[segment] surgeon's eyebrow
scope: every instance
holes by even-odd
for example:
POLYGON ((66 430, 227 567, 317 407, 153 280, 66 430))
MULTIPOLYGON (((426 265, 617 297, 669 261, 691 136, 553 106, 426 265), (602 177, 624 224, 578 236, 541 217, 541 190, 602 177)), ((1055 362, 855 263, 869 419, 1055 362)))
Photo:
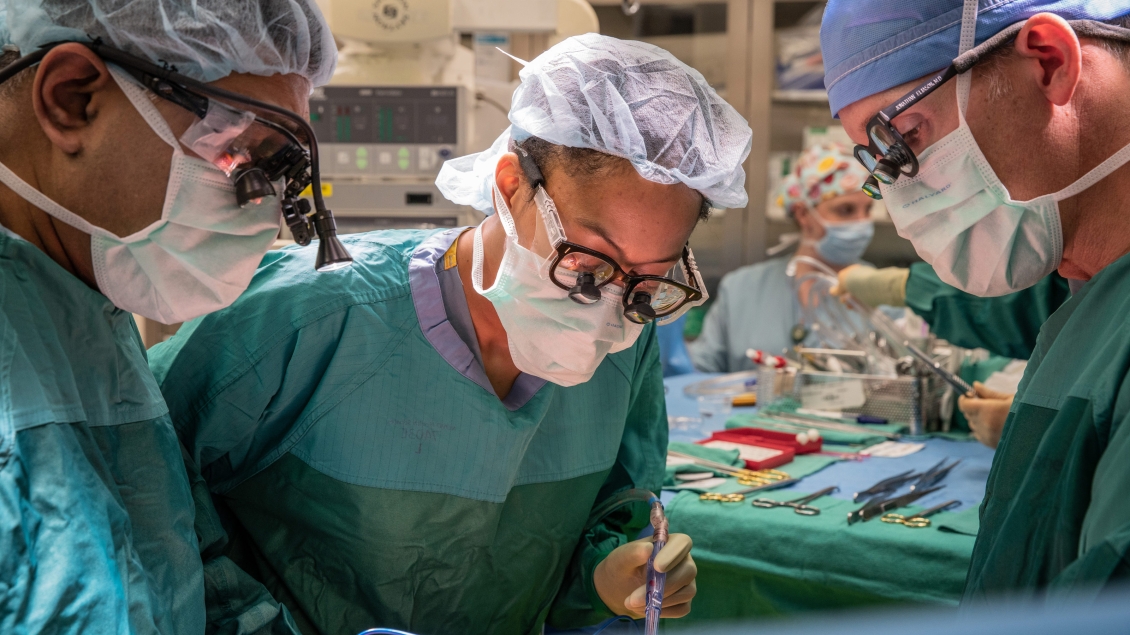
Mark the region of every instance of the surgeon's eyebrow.
MULTIPOLYGON (((575 219, 577 223, 600 237, 618 251, 622 255, 626 251, 614 240, 610 236, 600 224, 584 217, 580 217, 575 219)), ((649 262, 633 263, 633 269, 640 266, 645 266, 651 264, 659 264, 672 262, 676 262, 682 258, 682 247, 679 252, 672 256, 655 260, 649 262)))

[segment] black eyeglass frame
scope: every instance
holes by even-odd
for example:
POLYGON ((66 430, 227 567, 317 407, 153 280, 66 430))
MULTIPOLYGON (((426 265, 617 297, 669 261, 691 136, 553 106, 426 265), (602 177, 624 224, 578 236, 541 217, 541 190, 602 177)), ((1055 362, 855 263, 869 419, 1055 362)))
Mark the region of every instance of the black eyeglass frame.
MULTIPOLYGON (((679 263, 687 280, 696 285, 692 287, 666 276, 649 275, 637 276, 625 272, 614 259, 598 251, 566 240, 558 218, 555 227, 547 227, 547 231, 553 230, 560 235, 557 239, 551 238, 555 255, 548 270, 550 280, 558 287, 570 292, 575 289, 557 279, 556 269, 564 258, 573 253, 582 253, 599 259, 613 267, 614 273, 605 280, 594 286, 597 291, 615 280, 620 280, 624 285, 622 301, 627 319, 642 324, 674 314, 687 305, 704 299, 705 295, 700 287, 701 278, 688 243, 684 245, 679 263), (681 301, 660 313, 655 313, 642 321, 636 317, 640 313, 632 308, 635 302, 633 292, 639 285, 649 281, 656 281, 679 288, 685 294, 681 301)), ((520 166, 535 193, 535 201, 548 212, 557 214, 555 204, 545 190, 545 177, 531 154, 512 138, 507 147, 518 156, 520 166)), ((551 221, 547 219, 546 226, 552 226, 551 221)))
POLYGON ((900 133, 891 122, 894 118, 933 92, 946 82, 958 75, 957 69, 953 64, 933 76, 889 106, 881 110, 868 121, 867 128, 868 146, 856 145, 854 149, 854 157, 872 174, 863 190, 874 198, 881 198, 876 186, 873 190, 867 186, 873 179, 888 184, 894 183, 901 174, 911 178, 917 175, 919 168, 918 159, 900 133), (870 156, 874 162, 871 166, 862 156, 870 156), (891 142, 886 144, 881 137, 884 133, 891 142), (886 150, 882 149, 883 144, 887 146, 886 150))
MULTIPOLYGON (((613 275, 595 285, 598 290, 618 279, 624 285, 623 302, 626 309, 630 304, 630 299, 635 288, 648 281, 654 281, 673 286, 684 292, 684 298, 672 307, 656 314, 654 319, 659 319, 677 312, 687 304, 701 300, 704 296, 700 289, 674 280, 668 276, 648 275, 635 275, 625 272, 614 260, 598 251, 565 240, 556 246, 556 254, 549 269, 551 281, 560 288, 567 291, 572 290, 573 286, 564 283, 557 278, 556 273, 557 268, 564 258, 573 253, 582 253, 599 259, 613 267, 613 275)), ((684 246, 680 262, 688 281, 695 281, 698 276, 692 275, 697 269, 688 245, 684 246)))

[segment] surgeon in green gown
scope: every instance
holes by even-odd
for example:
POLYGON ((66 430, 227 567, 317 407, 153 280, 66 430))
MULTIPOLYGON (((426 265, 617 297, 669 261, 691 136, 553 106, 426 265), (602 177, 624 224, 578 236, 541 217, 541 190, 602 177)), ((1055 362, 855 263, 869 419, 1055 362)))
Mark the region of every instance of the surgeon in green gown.
POLYGON ((1130 508, 1125 501, 1130 478, 1130 342, 1126 316, 1130 310, 1130 232, 1125 221, 1130 211, 1130 129, 1126 126, 1125 107, 1130 95, 1130 1, 996 3, 984 8, 975 0, 939 2, 907 12, 906 4, 880 0, 830 2, 822 22, 822 42, 831 107, 856 142, 869 148, 871 167, 906 172, 915 156, 917 176, 879 174, 890 183, 877 186, 896 226, 945 283, 978 296, 1000 296, 1034 286, 1052 272, 1085 284, 1043 323, 1011 409, 989 478, 965 591, 966 603, 1001 595, 1090 594, 1130 578, 1130 508), (902 136, 880 153, 868 125, 887 141, 902 136), (894 104, 889 127, 874 115, 894 104), (933 75, 963 54, 949 74, 933 75), (865 29, 856 25, 859 14, 869 16, 865 29))
MULTIPOLYGON (((281 206, 276 195, 241 209, 233 184, 224 171, 177 141, 201 122, 196 113, 141 87, 134 64, 172 63, 187 80, 225 87, 236 96, 268 101, 302 119, 311 87, 329 79, 337 55, 331 35, 314 3, 263 1, 252 15, 215 0, 116 3, 112 12, 102 2, 11 0, 0 5, 0 73, 7 71, 0 93, 0 632, 27 634, 197 634, 223 628, 227 633, 284 632, 292 625, 288 614, 254 581, 217 553, 223 537, 204 488, 195 485, 131 313, 170 323, 220 309, 240 293, 279 231, 281 206), (92 39, 116 43, 135 60, 111 65, 92 39), (221 580, 231 600, 219 607, 206 598, 206 580, 221 580)), ((177 78, 165 85, 191 90, 177 78)))
MULTIPOLYGON (((345 237, 355 266, 329 276, 312 272, 313 248, 285 249, 266 256, 248 291, 231 307, 185 325, 176 336, 149 353, 177 429, 230 522, 235 539, 227 553, 292 611, 304 633, 352 633, 380 625, 420 633, 540 633, 544 625, 583 627, 617 615, 642 616, 644 570, 653 543, 637 537, 648 520, 639 490, 660 491, 668 434, 655 319, 673 319, 706 297, 686 240, 711 206, 740 207, 746 203, 742 166, 752 135, 744 120, 694 71, 657 47, 590 34, 559 43, 524 67, 510 114, 511 125, 486 152, 448 161, 436 182, 446 197, 492 215, 477 228, 376 232, 345 237)), ((664 617, 680 617, 690 610, 695 574, 688 536, 674 534, 655 562, 667 575, 664 617)))

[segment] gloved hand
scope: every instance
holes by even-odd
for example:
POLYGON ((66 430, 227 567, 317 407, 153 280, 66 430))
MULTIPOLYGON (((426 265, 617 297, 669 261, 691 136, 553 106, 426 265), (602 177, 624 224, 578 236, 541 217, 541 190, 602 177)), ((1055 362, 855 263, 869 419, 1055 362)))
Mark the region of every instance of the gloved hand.
MULTIPOLYGON (((645 609, 646 579, 646 565, 653 548, 653 541, 651 537, 630 542, 615 549, 594 570, 594 585, 600 598, 612 612, 637 618, 643 617, 645 609)), ((692 599, 696 592, 695 580, 697 568, 690 554, 692 541, 687 534, 671 533, 666 544, 656 556, 655 567, 657 571, 667 573, 665 584, 662 617, 683 617, 689 613, 692 599)))
POLYGON ((999 392, 988 388, 979 382, 975 382, 974 387, 978 398, 960 397, 958 403, 959 408, 965 416, 976 439, 987 446, 994 449, 998 446, 1005 422, 1012 404, 1014 395, 999 392))
POLYGON ((838 273, 838 284, 830 290, 833 295, 849 294, 870 307, 885 305, 896 307, 906 307, 906 285, 909 275, 909 269, 894 267, 879 269, 864 265, 855 264, 845 268, 838 273))

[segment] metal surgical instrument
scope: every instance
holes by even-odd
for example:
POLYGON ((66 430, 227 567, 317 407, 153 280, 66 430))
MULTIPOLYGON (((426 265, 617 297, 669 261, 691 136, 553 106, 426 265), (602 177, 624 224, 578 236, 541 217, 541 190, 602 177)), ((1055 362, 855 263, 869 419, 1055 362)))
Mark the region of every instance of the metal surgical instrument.
POLYGON ((820 509, 809 505, 808 503, 839 490, 837 486, 831 486, 807 496, 789 501, 777 501, 769 499, 759 498, 752 501, 753 506, 767 509, 779 507, 792 507, 797 514, 809 516, 814 516, 820 514, 820 509))
POLYGON ((901 434, 888 432, 863 425, 852 424, 829 421, 817 418, 810 418, 797 415, 791 415, 779 413, 757 413, 756 418, 765 420, 775 425, 789 426, 806 430, 812 428, 821 430, 880 436, 890 439, 901 439, 901 434))
POLYGON ((669 535, 668 524, 662 503, 656 497, 651 503, 650 520, 654 530, 653 550, 647 562, 646 579, 645 635, 656 635, 658 628, 664 594, 666 573, 656 572, 654 565, 655 558, 665 545, 669 535))
MULTIPOLYGON (((777 489, 790 486, 798 482, 798 480, 792 478, 763 485, 746 488, 726 493, 702 492, 699 498, 703 501, 712 501, 726 503, 739 503, 744 501, 746 494, 758 491, 777 489)), ((685 490, 696 491, 692 488, 682 488, 685 490)))
POLYGON ((908 517, 895 513, 887 513, 881 517, 882 522, 901 524, 907 527, 916 528, 921 528, 928 527, 931 523, 929 517, 943 511, 946 511, 961 505, 961 502, 957 500, 951 500, 908 517))
POLYGON ((912 344, 908 341, 904 341, 904 345, 914 357, 924 364, 939 377, 950 385, 962 395, 969 397, 976 397, 976 393, 972 386, 934 360, 926 353, 912 344))
POLYGON ((906 506, 922 497, 941 489, 946 486, 938 486, 929 489, 911 492, 896 497, 879 500, 871 502, 859 509, 848 513, 848 525, 861 521, 866 521, 877 516, 880 516, 891 510, 906 506))
POLYGON ((896 491, 908 482, 923 476, 913 470, 909 470, 900 474, 890 477, 879 482, 867 489, 860 492, 856 492, 853 496, 853 501, 858 502, 861 500, 867 501, 875 498, 888 496, 896 491))
POLYGON ((792 478, 788 473, 774 469, 752 470, 741 468, 704 459, 692 455, 674 451, 668 451, 668 456, 691 460, 694 465, 706 468, 729 475, 738 479, 739 484, 749 486, 759 486, 783 481, 792 478))
POLYGON ((912 492, 935 485, 944 479, 954 467, 961 463, 962 459, 958 459, 953 463, 947 466, 945 464, 948 459, 944 459, 921 475, 918 479, 908 490, 912 492))

